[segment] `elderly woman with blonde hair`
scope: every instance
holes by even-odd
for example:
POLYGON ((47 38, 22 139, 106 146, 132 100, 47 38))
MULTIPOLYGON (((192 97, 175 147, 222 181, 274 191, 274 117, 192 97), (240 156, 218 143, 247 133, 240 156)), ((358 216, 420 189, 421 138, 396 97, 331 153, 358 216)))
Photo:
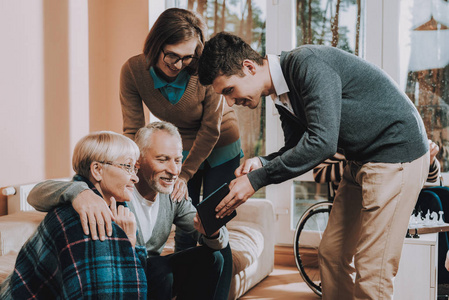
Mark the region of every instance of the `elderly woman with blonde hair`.
POLYGON ((57 207, 49 212, 34 234, 24 245, 18 255, 14 271, 1 286, 0 299, 70 299, 93 298, 124 299, 146 299, 147 285, 144 269, 146 262, 146 247, 136 246, 136 223, 134 215, 128 208, 125 202, 130 200, 135 184, 138 180, 135 164, 140 154, 138 147, 131 139, 113 132, 102 131, 92 133, 81 139, 75 147, 72 162, 75 175, 72 181, 83 181, 98 195, 102 197, 111 210, 115 220, 113 224, 113 234, 104 241, 94 240, 83 232, 79 216, 70 204, 57 207))

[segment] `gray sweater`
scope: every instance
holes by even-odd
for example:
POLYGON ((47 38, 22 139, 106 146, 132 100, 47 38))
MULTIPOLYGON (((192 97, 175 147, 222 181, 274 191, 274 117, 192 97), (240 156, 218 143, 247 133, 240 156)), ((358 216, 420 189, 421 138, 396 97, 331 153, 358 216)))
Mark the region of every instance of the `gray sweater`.
POLYGON ((290 90, 288 94, 295 116, 277 104, 284 133, 285 145, 279 151, 260 158, 264 167, 247 174, 255 190, 269 184, 282 182, 305 173, 336 153, 337 149, 345 155, 347 159, 362 162, 393 163, 410 162, 424 155, 428 150, 428 142, 423 122, 417 110, 413 104, 390 77, 379 68, 356 56, 332 47, 311 45, 305 45, 291 51, 282 53, 280 59, 283 74, 290 90))
MULTIPOLYGON (((149 256, 160 255, 170 235, 172 224, 174 224, 186 232, 191 234, 200 244, 204 244, 213 249, 218 250, 225 248, 228 244, 229 238, 226 227, 221 227, 219 236, 214 239, 210 239, 200 234, 194 227, 193 219, 196 213, 196 208, 192 205, 191 201, 185 200, 178 202, 172 202, 169 194, 159 194, 159 207, 157 219, 150 239, 145 244, 142 234, 139 219, 136 218, 138 229, 137 241, 136 245, 145 246, 149 256)), ((57 206, 63 204, 71 203, 78 194, 83 191, 89 189, 86 183, 82 182, 67 182, 48 180, 35 186, 30 193, 27 200, 34 208, 40 211, 48 211, 57 206)), ((131 201, 128 204, 131 211, 137 216, 134 206, 131 201)))

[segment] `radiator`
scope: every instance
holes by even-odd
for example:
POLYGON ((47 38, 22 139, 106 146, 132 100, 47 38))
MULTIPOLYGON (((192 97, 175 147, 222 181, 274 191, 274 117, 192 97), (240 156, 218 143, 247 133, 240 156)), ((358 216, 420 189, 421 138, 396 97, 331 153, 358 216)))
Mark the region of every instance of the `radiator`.
MULTIPOLYGON (((25 184, 14 186, 7 187, 2 190, 3 195, 7 196, 7 214, 10 214, 21 211, 36 211, 32 206, 28 204, 27 199, 29 194, 32 189, 37 183, 28 183, 30 184, 25 184)), ((70 181, 72 178, 61 178, 55 180, 59 181, 70 181)))
POLYGON ((8 215, 19 211, 36 211, 33 207, 27 203, 27 198, 31 189, 37 184, 35 183, 29 184, 7 187, 2 190, 3 195, 7 196, 7 205, 8 215))

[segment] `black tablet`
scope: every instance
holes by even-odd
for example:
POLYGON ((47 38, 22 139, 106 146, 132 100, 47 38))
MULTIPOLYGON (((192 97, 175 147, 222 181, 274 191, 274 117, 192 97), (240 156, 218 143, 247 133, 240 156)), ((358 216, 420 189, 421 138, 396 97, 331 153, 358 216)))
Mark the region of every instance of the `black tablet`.
POLYGON ((235 209, 232 214, 222 218, 216 218, 215 208, 221 201, 230 191, 227 183, 225 183, 196 206, 202 224, 207 236, 211 236, 224 225, 237 215, 235 209))

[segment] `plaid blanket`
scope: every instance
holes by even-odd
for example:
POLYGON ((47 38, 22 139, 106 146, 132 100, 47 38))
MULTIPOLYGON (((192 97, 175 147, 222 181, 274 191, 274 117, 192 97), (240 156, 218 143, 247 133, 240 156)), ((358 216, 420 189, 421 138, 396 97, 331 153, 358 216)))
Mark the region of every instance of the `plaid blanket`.
POLYGON ((40 225, 35 233, 24 245, 18 255, 14 271, 1 286, 0 299, 147 299, 147 285, 145 273, 146 259, 146 248, 138 245, 134 250, 126 235, 119 226, 114 223, 112 236, 103 241, 93 241, 90 236, 84 235, 78 215, 71 205, 66 205, 50 211, 40 225))

